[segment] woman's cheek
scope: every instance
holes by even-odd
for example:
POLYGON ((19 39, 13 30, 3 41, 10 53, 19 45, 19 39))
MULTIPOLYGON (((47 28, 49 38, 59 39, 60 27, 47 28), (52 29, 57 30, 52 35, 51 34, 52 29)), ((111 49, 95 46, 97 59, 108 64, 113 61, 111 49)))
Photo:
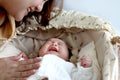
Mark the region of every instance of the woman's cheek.
POLYGON ((18 11, 20 12, 16 13, 14 17, 16 21, 20 21, 27 15, 28 15, 27 11, 20 11, 22 12, 18 11))

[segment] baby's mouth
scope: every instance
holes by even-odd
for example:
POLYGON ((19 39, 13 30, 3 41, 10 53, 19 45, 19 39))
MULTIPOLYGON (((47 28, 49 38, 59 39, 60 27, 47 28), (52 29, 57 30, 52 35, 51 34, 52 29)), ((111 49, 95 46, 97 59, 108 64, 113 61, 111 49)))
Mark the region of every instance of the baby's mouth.
POLYGON ((53 51, 58 52, 58 51, 55 47, 51 47, 50 46, 49 51, 53 51))

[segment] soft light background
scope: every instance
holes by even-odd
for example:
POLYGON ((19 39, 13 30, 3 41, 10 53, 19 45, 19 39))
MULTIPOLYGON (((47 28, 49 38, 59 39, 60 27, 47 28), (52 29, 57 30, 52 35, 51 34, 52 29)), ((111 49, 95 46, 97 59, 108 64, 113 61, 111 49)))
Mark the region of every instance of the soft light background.
POLYGON ((90 14, 95 15, 107 20, 112 24, 114 29, 120 37, 120 8, 119 10, 120 6, 120 0, 64 0, 64 3, 63 8, 67 10, 74 10, 90 14))

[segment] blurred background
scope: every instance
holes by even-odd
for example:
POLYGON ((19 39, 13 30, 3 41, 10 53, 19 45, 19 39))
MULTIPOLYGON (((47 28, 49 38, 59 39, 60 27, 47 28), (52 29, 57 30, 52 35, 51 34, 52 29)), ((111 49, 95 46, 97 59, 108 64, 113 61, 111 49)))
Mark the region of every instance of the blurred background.
POLYGON ((64 0, 64 2, 63 9, 70 10, 80 11, 81 12, 90 14, 98 16, 101 18, 105 19, 112 24, 113 28, 117 33, 120 37, 120 8, 119 10, 120 4, 120 0, 64 0))

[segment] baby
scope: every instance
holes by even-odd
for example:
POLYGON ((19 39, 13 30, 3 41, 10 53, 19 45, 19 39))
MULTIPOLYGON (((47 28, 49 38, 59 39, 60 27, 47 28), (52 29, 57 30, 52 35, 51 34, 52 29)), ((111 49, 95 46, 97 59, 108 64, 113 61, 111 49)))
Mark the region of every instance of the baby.
POLYGON ((88 57, 90 56, 86 56, 86 55, 79 59, 79 63, 78 61, 77 66, 76 68, 73 63, 69 62, 69 55, 68 48, 64 41, 61 40, 57 38, 52 38, 48 40, 47 40, 40 49, 39 51, 39 55, 41 59, 40 66, 40 67, 36 72, 35 74, 27 78, 29 79, 26 80, 44 80, 45 78, 49 80, 91 80, 92 78, 92 60, 88 57))

